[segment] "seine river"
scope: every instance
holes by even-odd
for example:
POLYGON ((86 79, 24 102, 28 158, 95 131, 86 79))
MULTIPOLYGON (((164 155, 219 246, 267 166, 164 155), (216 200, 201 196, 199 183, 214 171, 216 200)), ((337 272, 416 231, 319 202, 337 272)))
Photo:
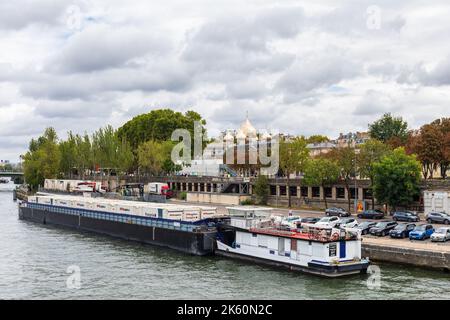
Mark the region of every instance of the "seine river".
POLYGON ((17 220, 17 203, 13 202, 11 192, 1 191, 0 199, 0 299, 365 299, 450 299, 450 274, 399 266, 380 264, 380 282, 368 281, 369 275, 362 275, 341 279, 326 279, 244 263, 223 258, 189 256, 173 251, 93 234, 55 228, 17 220))

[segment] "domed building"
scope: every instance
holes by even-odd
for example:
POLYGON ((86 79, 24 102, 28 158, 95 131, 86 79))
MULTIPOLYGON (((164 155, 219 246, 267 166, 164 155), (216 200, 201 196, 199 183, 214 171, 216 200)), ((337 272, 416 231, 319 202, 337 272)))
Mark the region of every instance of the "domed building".
POLYGON ((252 155, 257 155, 260 143, 270 143, 271 135, 267 132, 260 134, 252 124, 249 119, 247 114, 246 118, 240 126, 238 130, 226 130, 205 148, 202 159, 196 159, 188 166, 183 166, 180 174, 192 175, 215 176, 253 176, 259 172, 260 168, 258 161, 258 157, 252 159, 252 155))

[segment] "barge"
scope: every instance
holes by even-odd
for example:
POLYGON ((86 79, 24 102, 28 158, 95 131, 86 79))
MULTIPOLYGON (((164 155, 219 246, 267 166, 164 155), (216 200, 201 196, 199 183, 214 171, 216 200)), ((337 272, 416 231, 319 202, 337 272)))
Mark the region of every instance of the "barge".
POLYGON ((355 229, 346 229, 315 227, 308 224, 301 229, 288 229, 275 225, 270 216, 270 210, 266 208, 233 207, 228 209, 231 215, 226 222, 218 226, 218 235, 216 254, 264 264, 277 267, 282 267, 292 270, 327 277, 336 277, 362 273, 366 273, 370 260, 361 258, 361 233, 355 229))
POLYGON ((100 198, 92 198, 76 196, 52 195, 29 196, 29 198, 19 204, 19 218, 43 224, 60 226, 104 234, 124 239, 166 247, 194 255, 205 255, 214 254, 216 234, 215 222, 218 217, 216 208, 206 207, 183 206, 168 204, 115 200, 100 198))

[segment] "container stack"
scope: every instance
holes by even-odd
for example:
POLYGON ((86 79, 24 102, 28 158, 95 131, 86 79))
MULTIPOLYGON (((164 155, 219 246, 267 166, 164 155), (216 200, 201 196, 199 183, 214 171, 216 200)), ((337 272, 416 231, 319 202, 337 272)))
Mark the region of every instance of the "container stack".
POLYGON ((101 198, 84 197, 67 195, 39 195, 28 197, 28 202, 35 203, 86 210, 105 212, 120 213, 130 215, 142 216, 155 218, 186 221, 193 222, 205 219, 219 217, 217 213, 217 208, 204 206, 199 207, 195 206, 161 203, 144 202, 120 200, 101 198))

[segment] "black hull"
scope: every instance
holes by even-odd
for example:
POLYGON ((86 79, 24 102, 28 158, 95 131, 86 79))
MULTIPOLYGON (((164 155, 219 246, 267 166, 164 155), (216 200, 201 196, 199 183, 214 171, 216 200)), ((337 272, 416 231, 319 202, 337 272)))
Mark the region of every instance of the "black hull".
POLYGON ((19 218, 43 224, 68 227, 70 228, 104 234, 115 237, 169 248, 195 255, 206 255, 214 253, 216 232, 211 231, 195 232, 191 232, 154 227, 125 223, 95 219, 78 215, 68 215, 40 209, 36 209, 25 207, 19 207, 19 218))

